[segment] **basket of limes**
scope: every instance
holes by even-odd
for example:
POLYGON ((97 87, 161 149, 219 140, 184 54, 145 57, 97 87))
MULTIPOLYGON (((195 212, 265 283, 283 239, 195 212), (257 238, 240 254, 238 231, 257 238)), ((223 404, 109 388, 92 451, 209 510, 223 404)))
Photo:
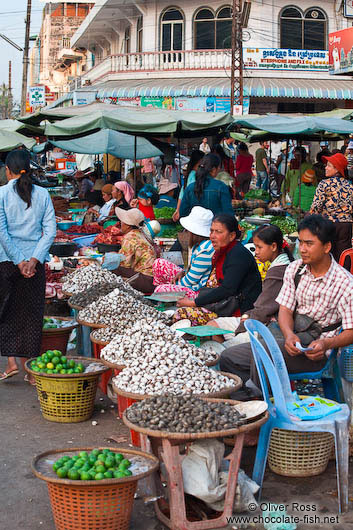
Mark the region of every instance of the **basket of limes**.
POLYGON ((50 421, 65 423, 71 423, 84 421, 90 418, 93 412, 95 398, 98 384, 99 376, 109 369, 98 360, 89 358, 63 356, 59 350, 48 350, 37 358, 28 360, 25 365, 26 371, 34 376, 43 417, 50 421), (95 363, 94 370, 88 367, 95 363))
POLYGON ((72 530, 76 529, 89 530, 128 530, 138 480, 142 479, 156 471, 160 465, 157 458, 151 454, 132 449, 120 448, 85 448, 77 449, 71 448, 54 450, 43 453, 34 458, 32 465, 32 470, 37 477, 47 483, 55 524, 57 530, 72 530))

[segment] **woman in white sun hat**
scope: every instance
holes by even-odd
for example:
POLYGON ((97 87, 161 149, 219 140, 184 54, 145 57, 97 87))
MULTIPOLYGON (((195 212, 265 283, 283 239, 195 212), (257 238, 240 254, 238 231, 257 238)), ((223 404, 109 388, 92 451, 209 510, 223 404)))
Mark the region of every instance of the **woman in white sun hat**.
POLYGON ((180 219, 181 225, 186 229, 189 234, 189 246, 192 250, 190 264, 186 271, 172 263, 164 259, 156 259, 153 265, 153 281, 156 293, 167 292, 185 292, 186 296, 193 299, 198 295, 200 288, 205 286, 212 270, 212 258, 214 251, 211 241, 209 240, 210 230, 213 217, 212 211, 196 205, 191 211, 189 215, 180 219))

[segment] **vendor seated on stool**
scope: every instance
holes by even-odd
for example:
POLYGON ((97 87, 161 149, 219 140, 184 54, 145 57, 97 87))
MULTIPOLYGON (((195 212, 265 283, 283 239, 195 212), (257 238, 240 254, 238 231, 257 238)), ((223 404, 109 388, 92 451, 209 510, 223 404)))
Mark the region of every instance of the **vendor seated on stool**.
POLYGON ((153 274, 152 267, 156 257, 156 253, 153 245, 144 233, 143 226, 145 218, 142 212, 136 208, 125 210, 116 207, 115 211, 116 215, 121 222, 121 231, 123 235, 120 252, 118 254, 123 256, 122 264, 112 272, 125 278, 130 278, 138 273, 138 277, 130 284, 136 289, 144 293, 152 293, 154 289, 153 284, 153 274))
MULTIPOLYGON (((306 216, 298 226, 299 240, 299 248, 302 259, 294 261, 287 266, 284 276, 283 285, 275 301, 279 304, 278 326, 273 327, 269 326, 282 352, 289 373, 318 372, 325 366, 330 350, 352 344, 353 340, 353 276, 336 262, 331 253, 332 243, 335 237, 335 227, 333 222, 319 215, 306 216), (299 321, 301 317, 309 317, 321 326, 322 332, 315 340, 310 333, 300 333, 295 330, 295 319, 299 321), (304 352, 297 348, 297 343, 310 349, 304 352)), ((240 375, 247 387, 259 386, 257 372, 253 360, 250 344, 241 344, 225 350, 222 354, 220 364, 222 370, 240 375)))

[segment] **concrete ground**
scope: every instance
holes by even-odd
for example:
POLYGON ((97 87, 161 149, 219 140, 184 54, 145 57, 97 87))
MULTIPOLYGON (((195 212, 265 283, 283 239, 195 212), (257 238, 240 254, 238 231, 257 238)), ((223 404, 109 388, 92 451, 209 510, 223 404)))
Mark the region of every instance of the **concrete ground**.
MULTIPOLYGON (((0 425, 1 439, 0 474, 0 530, 55 530, 46 485, 33 475, 30 466, 33 456, 48 450, 69 447, 119 445, 110 439, 112 435, 118 438, 120 446, 129 444, 128 431, 117 417, 116 405, 100 392, 97 397, 93 419, 79 424, 63 424, 49 422, 43 419, 40 411, 35 388, 24 382, 22 373, 12 378, 0 383, 0 425), (97 420, 98 425, 93 427, 91 420, 97 420)), ((302 518, 302 523, 297 526, 299 530, 308 529, 353 530, 353 486, 350 487, 350 512, 337 518, 337 493, 335 465, 332 460, 325 473, 315 477, 302 479, 281 477, 267 470, 265 477, 262 501, 265 503, 288 504, 287 511, 302 518), (324 524, 324 517, 333 516, 332 520, 326 519, 324 524), (309 518, 304 519, 305 514, 312 517, 311 522, 309 518), (308 507, 304 513, 302 504, 308 507)), ((136 530, 161 530, 165 527, 154 517, 153 504, 145 505, 141 498, 135 501, 130 528, 136 530)), ((244 448, 241 467, 250 475, 255 453, 254 448, 244 448)), ((262 524, 255 522, 249 523, 244 521, 233 524, 232 528, 264 528, 262 524)), ((0 370, 5 368, 5 359, 0 359, 0 370)), ((351 471, 350 475, 351 483, 353 477, 351 471)))

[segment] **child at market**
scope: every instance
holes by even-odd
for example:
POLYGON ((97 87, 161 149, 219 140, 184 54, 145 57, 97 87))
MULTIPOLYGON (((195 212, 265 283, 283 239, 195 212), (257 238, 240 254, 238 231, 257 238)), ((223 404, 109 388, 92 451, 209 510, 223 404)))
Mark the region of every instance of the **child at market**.
POLYGON ((157 205, 159 199, 159 195, 157 190, 150 184, 146 184, 138 193, 138 199, 133 199, 130 203, 131 207, 139 209, 143 214, 145 218, 151 220, 155 220, 155 216, 153 206, 157 205))

